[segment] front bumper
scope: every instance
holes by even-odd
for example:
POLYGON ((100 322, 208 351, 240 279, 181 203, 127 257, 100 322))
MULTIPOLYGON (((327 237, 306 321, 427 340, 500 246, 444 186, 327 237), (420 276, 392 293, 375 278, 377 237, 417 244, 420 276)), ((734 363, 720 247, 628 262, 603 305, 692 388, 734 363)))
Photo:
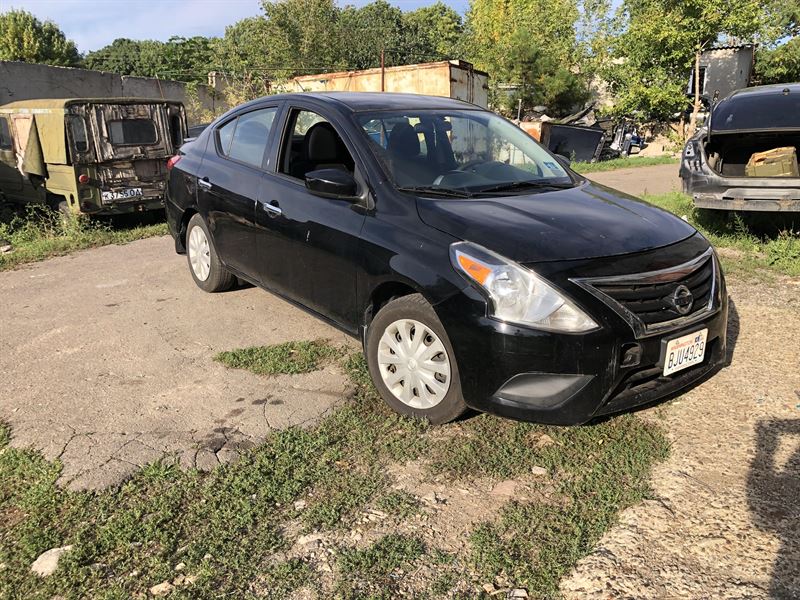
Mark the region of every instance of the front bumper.
POLYGON ((602 325, 600 330, 580 335, 552 333, 503 323, 486 316, 486 302, 476 290, 468 288, 460 295, 436 306, 437 312, 449 334, 458 365, 463 395, 468 407, 520 420, 565 425, 585 423, 597 417, 622 411, 667 397, 701 380, 724 364, 726 355, 727 298, 723 283, 716 309, 703 319, 683 327, 647 337, 636 337, 633 329, 614 312, 585 298, 580 298, 591 316, 602 325), (663 378, 662 341, 704 329, 708 329, 705 358, 703 363, 663 378))

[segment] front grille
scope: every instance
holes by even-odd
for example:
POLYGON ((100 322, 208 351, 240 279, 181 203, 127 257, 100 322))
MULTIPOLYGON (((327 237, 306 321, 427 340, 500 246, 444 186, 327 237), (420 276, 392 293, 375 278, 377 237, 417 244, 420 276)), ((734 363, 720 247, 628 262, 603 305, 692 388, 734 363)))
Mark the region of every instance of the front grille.
POLYGON ((695 260, 676 267, 655 272, 612 277, 575 280, 579 284, 602 300, 627 320, 640 335, 662 331, 700 318, 713 309, 713 299, 717 286, 717 270, 711 249, 695 260), (691 295, 691 304, 687 306, 686 289, 691 295), (684 303, 682 312, 680 303, 684 303))

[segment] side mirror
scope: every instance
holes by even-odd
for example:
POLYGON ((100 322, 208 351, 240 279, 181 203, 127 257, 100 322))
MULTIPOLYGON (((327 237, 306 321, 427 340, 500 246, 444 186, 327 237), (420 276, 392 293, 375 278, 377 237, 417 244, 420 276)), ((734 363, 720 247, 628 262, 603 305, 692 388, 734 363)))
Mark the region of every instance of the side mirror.
POLYGON ((355 200, 357 197, 357 183, 352 174, 346 171, 338 169, 328 168, 308 172, 305 176, 305 183, 306 187, 311 193, 322 197, 329 198, 349 200, 355 200))
POLYGON ((562 166, 566 168, 570 168, 571 166, 571 162, 570 158, 560 154, 555 154, 556 159, 562 166))

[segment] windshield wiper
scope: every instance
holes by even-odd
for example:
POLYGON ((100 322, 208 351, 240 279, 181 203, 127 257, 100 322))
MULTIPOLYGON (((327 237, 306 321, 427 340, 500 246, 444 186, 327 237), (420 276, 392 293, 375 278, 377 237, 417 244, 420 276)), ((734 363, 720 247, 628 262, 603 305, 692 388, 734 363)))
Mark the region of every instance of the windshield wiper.
POLYGON ((500 192, 505 191, 512 191, 520 189, 532 188, 539 189, 567 189, 574 186, 574 182, 564 183, 556 183, 539 180, 524 180, 522 181, 517 181, 504 183, 475 190, 475 193, 500 192))
POLYGON ((445 197, 462 198, 469 198, 473 196, 473 194, 465 190, 461 190, 452 188, 445 188, 434 186, 418 186, 414 187, 399 187, 398 189, 405 192, 423 194, 437 195, 445 197))

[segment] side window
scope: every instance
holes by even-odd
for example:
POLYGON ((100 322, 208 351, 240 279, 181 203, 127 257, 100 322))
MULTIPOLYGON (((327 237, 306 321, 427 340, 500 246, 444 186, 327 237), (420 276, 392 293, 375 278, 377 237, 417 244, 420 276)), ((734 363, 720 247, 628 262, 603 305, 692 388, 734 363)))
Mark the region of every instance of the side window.
POLYGON ((230 158, 258 167, 262 166, 264 154, 266 150, 270 132, 278 108, 267 108, 246 113, 220 127, 217 131, 221 152, 230 158))
POLYGON ((228 156, 230 151, 231 143, 238 119, 234 119, 217 129, 217 133, 220 151, 223 155, 228 156))
POLYGON ((289 116, 279 162, 279 171, 302 180, 308 172, 319 169, 331 168, 354 172, 354 160, 334 126, 319 114, 309 110, 294 109, 289 116))
POLYGON ((12 140, 9 127, 8 120, 4 117, 0 117, 0 150, 12 150, 12 140))

